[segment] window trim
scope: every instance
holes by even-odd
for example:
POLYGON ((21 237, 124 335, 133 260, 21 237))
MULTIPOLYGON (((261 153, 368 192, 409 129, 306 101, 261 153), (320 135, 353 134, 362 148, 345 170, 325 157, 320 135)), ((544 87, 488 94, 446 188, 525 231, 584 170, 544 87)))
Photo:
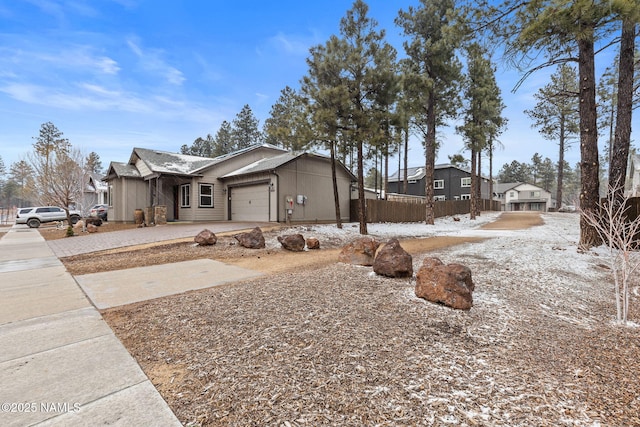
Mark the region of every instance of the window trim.
POLYGON ((469 200, 471 199, 471 195, 469 194, 462 194, 460 196, 462 201, 463 200, 469 200))
POLYGON ((199 208, 214 208, 214 185, 209 183, 199 183, 199 187, 198 198, 199 208), (203 204, 203 197, 210 197, 211 201, 210 200, 210 204, 203 204), (206 187, 210 188, 210 194, 203 194, 202 190, 205 186, 206 187))
POLYGON ((461 186, 462 188, 466 188, 471 187, 471 177, 462 177, 461 180, 461 186))
POLYGON ((446 196, 442 195, 434 195, 434 201, 446 201, 446 196))
POLYGON ((439 180, 434 180, 434 189, 443 189, 445 188, 445 184, 444 179, 437 179, 439 180), (438 184, 439 182, 440 186, 438 184))
POLYGON ((183 208, 189 208, 191 207, 190 200, 191 184, 189 183, 187 184, 182 184, 180 187, 180 207, 183 208))

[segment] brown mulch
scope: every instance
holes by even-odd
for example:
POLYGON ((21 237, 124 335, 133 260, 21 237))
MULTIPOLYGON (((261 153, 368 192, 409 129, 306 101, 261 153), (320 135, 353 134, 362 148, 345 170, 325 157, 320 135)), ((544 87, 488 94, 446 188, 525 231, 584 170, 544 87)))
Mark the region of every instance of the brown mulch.
MULTIPOLYGON (((640 426, 640 342, 637 328, 612 327, 608 320, 611 309, 599 296, 603 293, 603 271, 595 268, 582 272, 551 271, 539 276, 520 264, 501 265, 481 252, 485 245, 480 239, 444 238, 402 240, 403 247, 414 255, 414 267, 427 254, 436 254, 446 260, 455 245, 463 244, 453 257, 473 269, 477 303, 470 312, 455 311, 414 298, 415 279, 391 279, 373 275, 370 268, 336 263, 337 253, 343 242, 327 240, 320 251, 293 253, 274 248, 252 251, 236 246, 233 238, 223 235, 214 247, 199 247, 188 241, 62 259, 68 270, 76 274, 207 257, 268 273, 262 277, 245 282, 138 303, 105 311, 104 318, 129 350, 183 424, 208 426, 249 425, 299 426, 371 425, 392 426, 426 425, 495 426, 640 426), (567 296, 561 292, 566 283, 578 283, 576 292, 567 296), (556 282, 559 290, 545 288, 556 282), (540 288, 536 281, 549 282, 540 288)), ((500 238, 499 244, 506 251, 518 242, 500 238)), ((536 218, 523 216, 520 228, 532 226, 536 218)), ((513 222, 502 229, 517 229, 513 222)))

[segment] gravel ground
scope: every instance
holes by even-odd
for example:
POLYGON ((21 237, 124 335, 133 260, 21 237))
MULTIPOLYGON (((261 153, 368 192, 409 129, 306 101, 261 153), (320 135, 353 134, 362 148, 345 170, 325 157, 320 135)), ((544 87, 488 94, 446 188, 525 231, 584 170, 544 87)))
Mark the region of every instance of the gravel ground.
MULTIPOLYGON (((251 254, 223 239, 216 251, 229 262, 245 263, 272 271, 264 277, 241 283, 179 295, 107 310, 105 318, 184 424, 205 426, 250 425, 299 426, 425 425, 434 426, 640 426, 640 329, 635 325, 616 325, 612 285, 603 255, 597 251, 581 254, 577 252, 578 220, 576 215, 544 214, 544 224, 524 230, 498 230, 487 240, 480 232, 456 233, 457 224, 447 223, 447 243, 423 245, 443 238, 401 241, 413 256, 416 272, 425 256, 438 256, 445 262, 460 262, 471 268, 476 286, 473 309, 459 312, 414 297, 415 279, 390 279, 377 276, 368 268, 336 263, 334 255, 344 239, 325 232, 325 251, 287 254, 275 247, 251 254)), ((157 258, 161 253, 173 259, 195 247, 185 243, 114 254, 109 263, 157 258)), ((631 320, 638 320, 636 282, 632 299, 631 320)), ((63 260, 68 266, 88 264, 87 260, 63 260)), ((302 230, 323 237, 323 227, 302 230)))

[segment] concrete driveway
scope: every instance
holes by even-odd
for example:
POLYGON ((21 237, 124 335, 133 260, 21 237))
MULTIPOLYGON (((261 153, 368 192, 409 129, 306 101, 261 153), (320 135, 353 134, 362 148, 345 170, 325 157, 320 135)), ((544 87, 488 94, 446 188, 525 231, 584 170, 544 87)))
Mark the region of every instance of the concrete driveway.
POLYGON ((257 227, 271 227, 279 225, 274 223, 240 222, 221 221, 208 223, 183 223, 179 222, 163 225, 102 233, 98 232, 77 238, 69 238, 46 241, 57 257, 64 257, 117 248, 184 238, 194 237, 201 231, 206 228, 217 234, 218 233, 247 230, 257 227))

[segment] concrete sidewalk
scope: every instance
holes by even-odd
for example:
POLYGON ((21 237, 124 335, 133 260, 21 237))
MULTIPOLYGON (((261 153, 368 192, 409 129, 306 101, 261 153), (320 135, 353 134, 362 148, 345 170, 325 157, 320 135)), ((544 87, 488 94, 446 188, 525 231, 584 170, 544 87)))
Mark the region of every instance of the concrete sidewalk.
POLYGON ((37 231, 15 225, 0 241, 0 418, 0 426, 51 425, 78 426, 109 425, 147 425, 180 426, 181 424, 135 361, 120 342, 37 231))

